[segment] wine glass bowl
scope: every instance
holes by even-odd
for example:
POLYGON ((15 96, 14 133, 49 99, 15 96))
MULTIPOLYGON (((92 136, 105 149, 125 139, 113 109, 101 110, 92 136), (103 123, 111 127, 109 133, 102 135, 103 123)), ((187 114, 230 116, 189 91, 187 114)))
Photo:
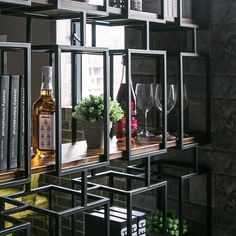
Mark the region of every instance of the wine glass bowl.
MULTIPOLYGON (((170 84, 168 85, 167 86, 167 114, 169 114, 174 107, 175 107, 177 99, 176 87, 174 84, 170 84)), ((156 86, 155 93, 155 105, 159 111, 160 113, 160 131, 162 128, 162 102, 163 104, 162 97, 162 86, 161 84, 157 84, 156 86)), ((167 131, 167 139, 170 140, 174 140, 175 138, 175 136, 170 135, 167 131)), ((162 139, 162 135, 157 135, 158 138, 162 139)))
POLYGON ((144 137, 153 137, 154 135, 147 130, 147 114, 149 110, 153 107, 154 103, 154 88, 153 84, 139 83, 137 83, 136 86, 135 92, 137 99, 137 107, 141 110, 144 115, 144 129, 137 135, 144 137))

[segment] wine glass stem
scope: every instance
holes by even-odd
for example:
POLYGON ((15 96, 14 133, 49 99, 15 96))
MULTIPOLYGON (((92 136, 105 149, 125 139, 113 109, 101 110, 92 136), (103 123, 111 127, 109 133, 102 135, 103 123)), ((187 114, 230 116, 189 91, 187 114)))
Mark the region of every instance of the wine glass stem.
POLYGON ((146 110, 144 113, 144 118, 145 116, 144 123, 144 131, 146 134, 147 130, 147 115, 148 111, 146 110))
POLYGON ((160 117, 159 122, 160 132, 162 132, 162 112, 160 110, 160 117))

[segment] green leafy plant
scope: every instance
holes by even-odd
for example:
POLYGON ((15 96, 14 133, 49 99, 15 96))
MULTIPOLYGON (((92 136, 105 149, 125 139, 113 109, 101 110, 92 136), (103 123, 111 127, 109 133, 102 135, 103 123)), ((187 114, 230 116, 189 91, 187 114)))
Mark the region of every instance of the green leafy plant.
MULTIPOLYGON (((72 113, 72 117, 78 119, 84 120, 92 122, 103 120, 104 116, 104 100, 103 95, 98 96, 92 95, 91 95, 83 100, 81 100, 74 108, 74 112, 72 113)), ((120 105, 117 101, 112 101, 110 98, 109 103, 109 117, 110 121, 115 122, 120 120, 124 115, 124 113, 120 105)))
MULTIPOLYGON (((161 233, 163 229, 163 216, 162 212, 158 209, 149 214, 147 218, 147 222, 148 232, 156 233, 157 235, 161 235, 161 233)), ((175 211, 173 210, 172 210, 167 213, 167 232, 168 236, 179 236, 179 220, 177 215, 175 211)), ((187 225, 185 220, 184 219, 183 230, 184 235, 187 231, 187 225)))

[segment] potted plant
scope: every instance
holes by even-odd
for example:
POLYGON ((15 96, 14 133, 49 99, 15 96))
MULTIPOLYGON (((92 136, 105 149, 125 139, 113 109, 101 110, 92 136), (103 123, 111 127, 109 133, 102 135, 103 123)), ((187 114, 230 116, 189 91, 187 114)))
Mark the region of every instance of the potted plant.
MULTIPOLYGON (((163 217, 162 212, 158 209, 149 214, 147 218, 147 231, 148 231, 150 236, 159 236, 163 235, 161 233, 163 229, 163 217)), ((173 210, 172 210, 167 213, 167 235, 170 236, 179 236, 179 219, 175 211, 173 210)), ((183 230, 183 234, 187 233, 187 225, 185 219, 184 221, 183 230)))
MULTIPOLYGON (((88 148, 102 148, 104 143, 104 101, 103 95, 98 96, 90 95, 89 97, 82 100, 74 107, 74 112, 72 113, 72 117, 83 121, 84 134, 87 144, 88 148)), ((112 101, 110 98, 109 103, 109 112, 110 128, 112 123, 112 122, 116 122, 121 119, 125 115, 120 105, 117 101, 112 101)))

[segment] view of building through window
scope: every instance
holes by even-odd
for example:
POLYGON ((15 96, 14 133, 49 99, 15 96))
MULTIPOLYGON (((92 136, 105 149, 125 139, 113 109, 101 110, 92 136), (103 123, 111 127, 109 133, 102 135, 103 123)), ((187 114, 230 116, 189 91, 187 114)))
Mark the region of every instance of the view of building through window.
MULTIPOLYGON (((95 95, 99 95, 103 93, 103 56, 87 55, 83 55, 82 58, 82 98, 88 97, 91 94, 95 95)), ((124 49, 124 27, 115 27, 97 26, 97 33, 96 40, 97 38, 96 47, 102 47, 112 49, 124 49)), ((114 61, 115 61, 114 66, 114 94, 116 94, 119 87, 122 73, 122 66, 121 62, 122 56, 115 56, 114 61)), ((91 25, 87 25, 87 40, 86 45, 91 46, 91 25)))
MULTIPOLYGON (((82 55, 82 66, 78 64, 78 68, 82 68, 82 98, 88 97, 90 94, 97 95, 103 94, 103 82, 104 78, 103 71, 103 57, 99 55, 82 55)), ((112 49, 124 49, 124 27, 115 27, 97 26, 96 47, 102 47, 112 49)), ((70 107, 71 105, 71 54, 65 52, 62 56, 62 66, 61 70, 62 86, 62 96, 61 98, 63 107, 70 107)), ((71 40, 70 21, 68 20, 60 20, 57 24, 57 44, 70 44, 71 40)), ((122 63, 121 65, 122 57, 120 56, 115 56, 114 61, 114 94, 116 94, 120 84, 122 72, 122 63)), ((86 30, 86 46, 91 46, 91 25, 88 24, 86 30)))

